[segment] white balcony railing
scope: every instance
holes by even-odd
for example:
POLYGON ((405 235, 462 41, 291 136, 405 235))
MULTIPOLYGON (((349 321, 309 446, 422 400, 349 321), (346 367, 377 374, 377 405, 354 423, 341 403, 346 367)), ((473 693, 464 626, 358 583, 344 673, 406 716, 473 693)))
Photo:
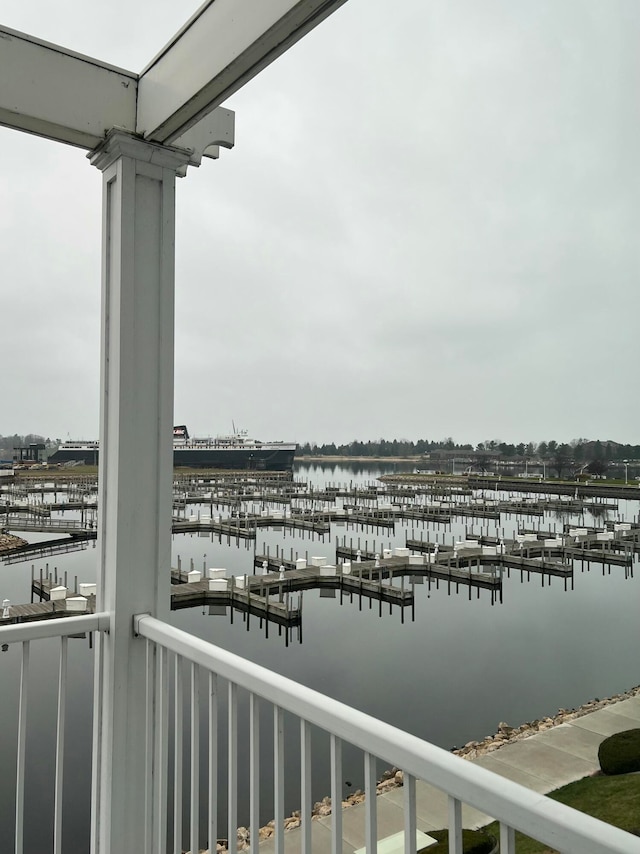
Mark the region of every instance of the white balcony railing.
MULTIPOLYGON (((27 776, 27 743, 30 728, 28 714, 30 705, 29 682, 32 644, 36 642, 44 643, 59 638, 57 686, 55 710, 55 749, 53 779, 49 782, 53 793, 53 830, 52 849, 55 854, 62 854, 62 842, 65 736, 67 717, 67 677, 68 641, 70 636, 108 629, 110 615, 102 613, 60 619, 53 619, 14 625, 0 626, 0 644, 19 646, 20 666, 18 685, 15 786, 13 791, 15 804, 14 849, 17 854, 24 854, 25 796, 27 776)), ((1 730, 4 738, 11 738, 11 731, 4 720, 1 730)), ((3 690, 7 692, 6 670, 3 674, 3 690)), ((4 836, 2 850, 9 850, 8 841, 4 836)), ((4 778, 10 778, 8 768, 3 768, 4 778)))
MULTIPOLYGON (((330 749, 330 779, 327 784, 334 804, 342 803, 342 745, 352 745, 364 753, 366 850, 377 850, 376 759, 404 770, 404 834, 406 854, 416 852, 416 781, 423 780, 448 794, 450 854, 462 852, 462 805, 468 805, 499 820, 501 854, 513 854, 515 828, 566 854, 640 854, 640 839, 540 795, 343 704, 144 614, 134 619, 135 642, 147 644, 148 675, 145 705, 147 732, 145 749, 146 785, 145 808, 138 820, 145 823, 148 852, 184 851, 183 840, 189 838, 189 851, 214 850, 218 837, 227 837, 230 854, 237 851, 238 804, 249 805, 251 853, 258 852, 260 817, 260 720, 267 706, 273 709, 273 806, 276 854, 284 853, 285 781, 298 771, 284 766, 284 714, 297 718, 300 733, 299 806, 301 814, 301 851, 305 854, 312 852, 312 729, 328 734, 330 749), (218 767, 218 725, 223 723, 217 702, 226 692, 226 793, 222 789, 218 767), (238 746, 240 739, 249 743, 249 791, 239 791, 238 746), (246 733, 240 731, 239 692, 248 695, 249 715, 246 733), (218 802, 227 797, 227 828, 218 828, 218 802), (188 781, 184 777, 183 734, 189 730, 188 781), (201 741, 201 717, 207 720, 207 737, 201 741), (207 840, 200 838, 205 825, 207 840)), ((23 854, 26 762, 28 686, 31 641, 60 637, 54 779, 53 853, 62 854, 67 638, 72 634, 109 629, 109 615, 98 614, 0 628, 0 644, 21 644, 15 789, 15 853, 23 854)), ((343 851, 341 808, 330 817, 333 854, 343 851)), ((117 783, 126 788, 127 780, 117 783)))

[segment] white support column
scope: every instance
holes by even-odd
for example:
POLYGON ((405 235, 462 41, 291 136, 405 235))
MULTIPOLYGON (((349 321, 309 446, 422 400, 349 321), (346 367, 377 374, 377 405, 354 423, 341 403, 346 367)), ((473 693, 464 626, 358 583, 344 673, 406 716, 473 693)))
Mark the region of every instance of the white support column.
MULTIPOLYGON (((110 632, 97 640, 95 685, 92 853, 145 852, 145 754, 147 657, 144 643, 134 639, 132 615, 146 612, 162 618, 168 614, 170 589, 174 327, 174 270, 175 176, 185 172, 188 154, 141 141, 116 130, 90 156, 92 164, 103 172, 103 229, 101 405, 99 492, 99 542, 97 607, 111 614, 110 632)), ((154 776, 165 774, 167 769, 153 768, 154 776)))

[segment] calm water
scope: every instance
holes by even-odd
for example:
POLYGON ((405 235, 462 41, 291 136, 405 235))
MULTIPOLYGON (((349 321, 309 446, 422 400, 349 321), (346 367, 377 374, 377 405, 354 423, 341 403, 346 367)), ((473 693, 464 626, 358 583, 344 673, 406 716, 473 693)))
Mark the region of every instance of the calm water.
MULTIPOLYGON (((518 724, 627 689, 640 682, 637 653, 640 641, 640 622, 637 618, 639 586, 637 567, 634 578, 625 579, 622 567, 604 574, 598 566, 582 573, 576 566, 573 590, 565 588, 563 580, 504 578, 504 603, 492 605, 487 591, 447 595, 447 586, 416 585, 415 619, 407 608, 403 619, 400 609, 363 601, 321 597, 318 591, 305 591, 302 644, 295 639, 287 645, 274 626, 267 637, 253 618, 248 631, 242 615, 213 615, 196 608, 171 614, 174 625, 448 749, 494 732, 499 721, 518 724)), ((57 662, 55 644, 39 645, 33 649, 30 706, 27 851, 46 852, 52 789, 49 771, 53 756, 54 720, 43 713, 47 697, 54 698, 57 662)), ((83 816, 88 804, 88 772, 80 758, 90 752, 90 719, 92 655, 85 640, 70 641, 69 719, 65 793, 74 811, 64 830, 68 854, 86 850, 87 825, 83 816)), ((323 555, 334 561, 336 538, 358 539, 377 546, 403 545, 407 536, 426 534, 426 528, 397 525, 395 533, 354 531, 332 525, 331 537, 322 538, 260 531, 256 546, 284 547, 285 553, 323 555)), ((179 554, 183 563, 227 567, 229 574, 252 572, 253 549, 200 536, 184 535, 174 538, 174 566, 179 554)), ((12 769, 15 755, 15 706, 17 695, 18 651, 12 648, 0 656, 0 727, 0 763, 12 769)), ((361 484, 374 481, 384 468, 357 465, 298 468, 295 477, 317 483, 361 484)), ((1 596, 17 601, 29 601, 30 564, 1 568, 1 596)), ((96 551, 92 549, 48 560, 49 565, 85 581, 94 578, 96 551)), ((473 530, 511 535, 517 523, 549 528, 582 518, 550 514, 544 519, 508 519, 473 524, 473 530)), ((0 805, 0 839, 9 839, 13 822, 13 799, 3 790, 0 805)), ((447 542, 465 535, 465 524, 429 527, 429 536, 447 542)), ((316 799, 329 792, 322 746, 313 778, 316 799)), ((360 758, 349 752, 345 759, 345 780, 357 786, 361 777, 360 758)), ((298 735, 292 728, 286 758, 291 769, 296 768, 298 735)), ((265 787, 268 791, 267 767, 271 721, 264 710, 265 787)), ((630 520, 638 514, 637 502, 620 502, 620 515, 630 520)), ((297 782, 292 779, 288 794, 289 809, 296 808, 297 782)), ((263 804, 263 819, 272 817, 272 804, 263 804)), ((241 749, 241 782, 246 774, 246 759, 241 749)), ((602 524, 588 513, 585 524, 602 524)), ((48 561, 34 562, 37 571, 48 561)))

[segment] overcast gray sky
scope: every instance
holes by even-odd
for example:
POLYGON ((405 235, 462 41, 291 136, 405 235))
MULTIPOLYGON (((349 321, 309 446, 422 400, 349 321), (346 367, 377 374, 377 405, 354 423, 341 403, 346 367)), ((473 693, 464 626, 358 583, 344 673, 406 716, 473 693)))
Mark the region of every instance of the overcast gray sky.
MULTIPOLYGON (((236 111, 236 147, 178 181, 175 423, 187 423, 196 436, 229 432, 232 420, 260 438, 306 441, 453 436, 456 441, 598 438, 638 443, 640 404, 637 388, 639 309, 640 4, 635 0, 351 0, 226 103, 236 111)), ((98 404, 101 174, 89 165, 83 151, 0 128, 0 244, 2 255, 0 307, 0 434, 38 431, 52 437, 98 437, 98 404)), ((138 72, 198 6, 199 2, 35 0, 0 4, 0 23, 138 72)))

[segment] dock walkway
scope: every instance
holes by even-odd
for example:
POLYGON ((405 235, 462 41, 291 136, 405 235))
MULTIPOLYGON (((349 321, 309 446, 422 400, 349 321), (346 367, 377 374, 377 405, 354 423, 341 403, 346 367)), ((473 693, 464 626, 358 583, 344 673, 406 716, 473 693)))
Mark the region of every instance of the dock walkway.
POLYGON ((492 602, 502 595, 502 579, 494 573, 472 571, 472 567, 461 569, 454 566, 431 563, 412 564, 407 557, 391 557, 373 561, 364 561, 352 564, 348 573, 344 572, 340 563, 334 576, 318 576, 318 568, 310 567, 296 571, 291 560, 265 555, 256 555, 254 559, 255 566, 271 572, 277 572, 280 564, 284 566, 286 571, 286 578, 296 578, 295 572, 305 573, 301 578, 318 578, 320 583, 340 588, 347 592, 387 601, 408 604, 413 604, 413 592, 409 593, 404 589, 405 577, 409 578, 408 584, 412 588, 417 578, 444 582, 457 588, 461 585, 473 588, 491 590, 492 602), (401 588, 390 586, 391 579, 400 577, 401 588), (382 583, 389 578, 389 584, 382 583))
MULTIPOLYGON (((470 761, 541 794, 546 794, 560 787, 594 773, 599 767, 597 755, 600 743, 607 737, 617 732, 640 727, 640 695, 610 705, 521 740, 506 744, 492 752, 470 761)), ((448 826, 448 805, 446 793, 418 780, 416 787, 417 828, 425 833, 448 826)), ((377 796, 378 837, 380 841, 404 830, 403 789, 398 787, 377 796)), ((350 854, 365 845, 365 803, 360 803, 342 810, 343 853, 350 854)), ((312 836, 314 854, 331 854, 331 815, 314 821, 312 836)), ((462 813, 463 827, 478 828, 488 823, 492 818, 463 805, 462 813)), ((302 851, 300 829, 293 829, 284 834, 286 854, 298 854, 302 851)), ((261 853, 269 854, 276 849, 273 837, 260 844, 261 853)))

